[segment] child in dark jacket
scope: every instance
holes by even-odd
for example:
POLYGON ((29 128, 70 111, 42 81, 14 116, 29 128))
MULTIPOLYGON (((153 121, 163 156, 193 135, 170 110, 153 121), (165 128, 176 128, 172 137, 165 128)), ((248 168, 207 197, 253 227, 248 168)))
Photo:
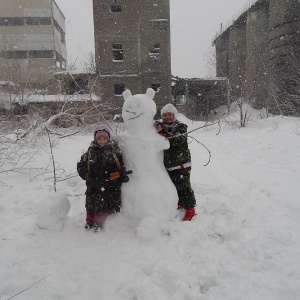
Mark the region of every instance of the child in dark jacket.
POLYGON ((171 104, 166 104, 161 111, 162 120, 163 122, 156 125, 156 130, 162 135, 169 139, 170 144, 170 148, 164 151, 164 165, 170 177, 176 188, 179 197, 178 204, 178 209, 185 209, 185 215, 182 221, 191 221, 196 214, 195 210, 196 200, 190 183, 191 161, 191 156, 187 140, 187 126, 176 119, 176 115, 178 114, 177 109, 171 104))
POLYGON ((86 153, 82 155, 80 160, 77 164, 77 170, 80 177, 86 181, 86 222, 85 229, 94 229, 95 232, 103 228, 103 225, 108 215, 120 211, 121 201, 121 186, 122 182, 126 182, 130 179, 125 174, 126 172, 121 151, 110 139, 110 130, 105 124, 99 124, 94 131, 94 139, 91 143, 86 153))

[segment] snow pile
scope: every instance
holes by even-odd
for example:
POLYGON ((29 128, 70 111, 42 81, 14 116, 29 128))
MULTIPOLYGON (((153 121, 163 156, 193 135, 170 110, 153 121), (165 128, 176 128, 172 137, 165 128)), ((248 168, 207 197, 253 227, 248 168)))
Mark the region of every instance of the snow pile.
POLYGON ((51 230, 62 230, 63 224, 64 226, 65 219, 70 210, 71 206, 70 202, 66 193, 62 191, 58 192, 49 192, 42 195, 41 200, 39 204, 38 211, 38 224, 40 228, 51 230))
POLYGON ((71 95, 57 94, 36 94, 32 92, 28 92, 25 96, 22 94, 15 94, 0 92, 0 104, 4 106, 5 107, 9 108, 12 103, 18 103, 22 104, 43 102, 61 102, 65 103, 67 101, 75 102, 84 101, 88 101, 90 100, 95 101, 99 100, 99 97, 93 93, 89 94, 75 94, 71 95))

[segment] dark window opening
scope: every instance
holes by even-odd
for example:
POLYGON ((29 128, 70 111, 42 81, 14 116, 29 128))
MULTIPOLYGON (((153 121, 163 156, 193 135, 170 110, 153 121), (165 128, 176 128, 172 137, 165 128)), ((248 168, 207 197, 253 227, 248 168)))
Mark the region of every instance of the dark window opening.
POLYGON ((51 18, 47 17, 32 17, 28 18, 25 18, 26 25, 51 25, 51 18))
POLYGON ((60 31, 60 27, 57 21, 55 19, 54 21, 54 25, 57 30, 60 31))
POLYGON ((2 51, 4 52, 0 52, 0 56, 1 58, 10 59, 26 59, 27 57, 27 52, 25 51, 2 51))
POLYGON ((1 17, 0 20, 0 26, 22 26, 29 25, 27 26, 34 25, 51 25, 51 18, 49 17, 1 17))
POLYGON ((57 52, 55 52, 56 56, 56 66, 59 68, 66 68, 66 62, 64 58, 57 52))
POLYGON ((186 97, 183 93, 182 95, 176 95, 175 101, 176 105, 185 105, 186 103, 186 97))
POLYGON ((118 96, 121 96, 122 94, 125 90, 125 84, 115 84, 114 87, 114 94, 118 96))
POLYGON ((3 17, 5 18, 0 18, 0 25, 3 26, 21 26, 25 25, 24 18, 12 17, 3 17))
POLYGON ((153 84, 151 84, 151 87, 155 92, 159 92, 161 87, 161 85, 157 83, 153 84))
POLYGON ((0 26, 9 26, 10 24, 8 22, 8 18, 0 18, 0 26))
POLYGON ((39 25, 39 21, 38 18, 26 18, 25 22, 26 20, 26 25, 39 25))
POLYGON ((15 53, 17 58, 22 59, 26 59, 27 57, 27 52, 25 51, 16 51, 15 53))
POLYGON ((122 44, 113 44, 112 49, 113 47, 113 60, 116 61, 123 61, 123 51, 122 44))
POLYGON ((37 50, 35 51, 29 51, 29 58, 53 58, 54 56, 54 54, 52 50, 37 50))
POLYGON ((115 13, 119 13, 122 12, 122 6, 120 5, 111 5, 111 12, 115 13))
POLYGON ((61 32, 61 42, 64 43, 65 43, 66 39, 65 41, 65 33, 63 32, 61 32))
POLYGON ((45 18, 39 18, 39 25, 52 25, 52 18, 48 17, 43 17, 45 18))
POLYGON ((150 49, 149 56, 152 57, 156 58, 159 57, 160 53, 160 45, 159 43, 155 43, 157 44, 153 44, 155 45, 150 49))
POLYGON ((56 20, 54 20, 54 25, 56 29, 60 32, 61 38, 61 42, 65 44, 65 33, 56 20))

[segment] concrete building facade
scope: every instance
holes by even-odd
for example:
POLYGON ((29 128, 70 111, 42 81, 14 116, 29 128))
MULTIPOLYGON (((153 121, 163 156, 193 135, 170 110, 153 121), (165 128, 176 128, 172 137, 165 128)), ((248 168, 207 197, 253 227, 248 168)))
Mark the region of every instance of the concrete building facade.
POLYGON ((46 88, 47 82, 52 76, 54 72, 65 68, 67 59, 67 54, 65 38, 65 17, 54 0, 0 0, 0 80, 5 81, 5 80, 14 82, 18 88, 36 88, 41 89, 46 88))
POLYGON ((216 66, 217 76, 229 78, 233 100, 240 98, 246 98, 258 108, 264 107, 275 113, 294 115, 300 115, 300 94, 294 87, 300 85, 300 0, 250 0, 240 13, 229 22, 214 39, 213 44, 216 48, 216 66))
POLYGON ((141 93, 145 93, 147 88, 151 87, 156 91, 155 100, 159 109, 163 105, 172 101, 171 86, 171 62, 170 39, 170 15, 169 0, 94 0, 93 4, 95 43, 95 57, 97 72, 99 76, 102 100, 115 104, 115 105, 121 107, 123 103, 122 92, 126 89, 130 89, 133 94, 141 93))

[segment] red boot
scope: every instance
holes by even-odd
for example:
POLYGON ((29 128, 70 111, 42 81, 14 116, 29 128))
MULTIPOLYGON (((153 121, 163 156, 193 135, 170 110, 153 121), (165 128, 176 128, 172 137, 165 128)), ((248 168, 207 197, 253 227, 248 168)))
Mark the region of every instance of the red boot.
POLYGON ((183 221, 191 221, 194 216, 196 215, 195 208, 189 208, 185 210, 187 211, 186 212, 185 215, 183 219, 183 221))

